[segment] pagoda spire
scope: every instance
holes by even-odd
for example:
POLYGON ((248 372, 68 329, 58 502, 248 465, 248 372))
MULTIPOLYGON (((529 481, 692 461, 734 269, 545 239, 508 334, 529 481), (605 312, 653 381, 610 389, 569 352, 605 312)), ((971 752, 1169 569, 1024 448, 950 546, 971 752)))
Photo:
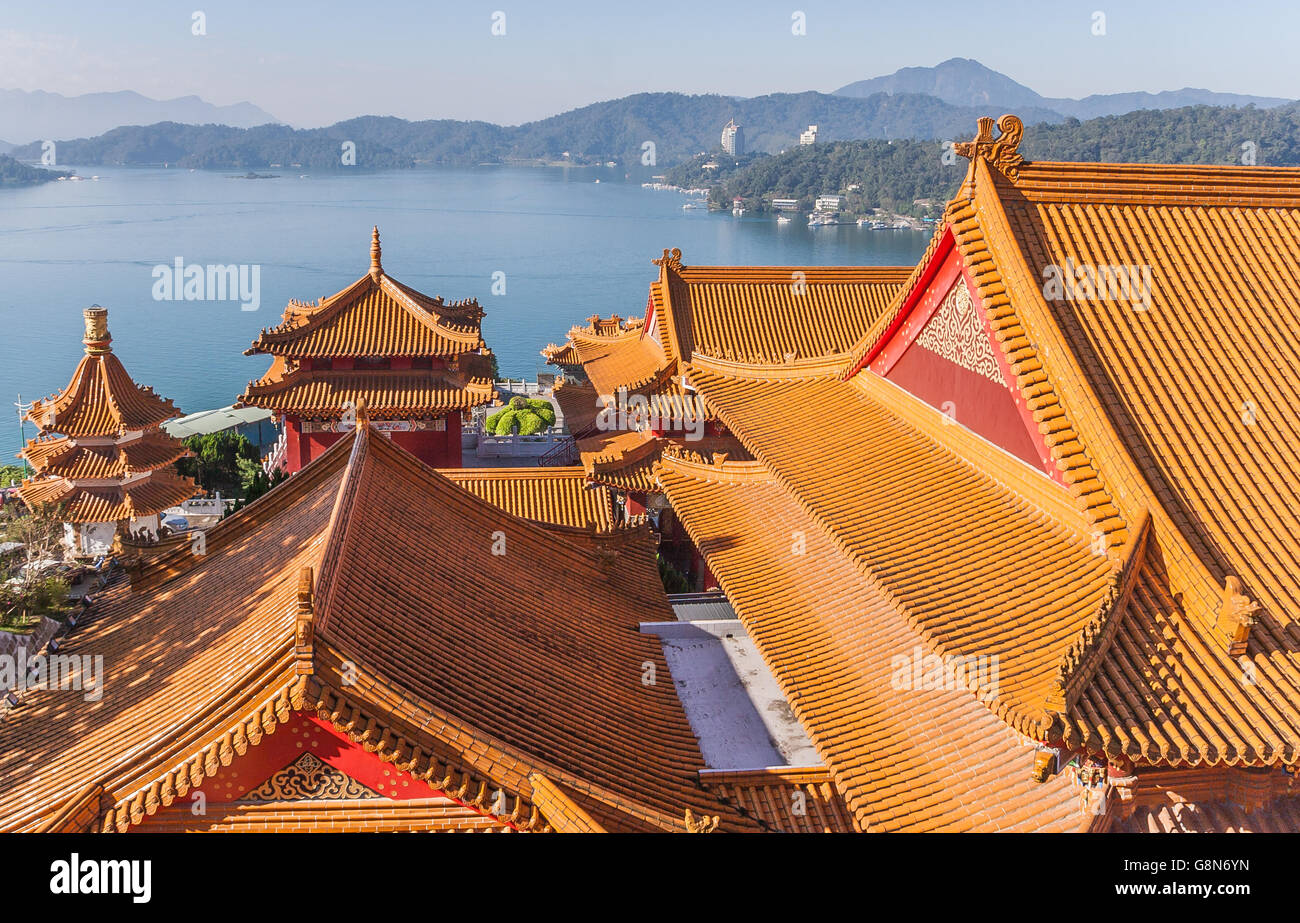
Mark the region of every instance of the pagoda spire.
POLYGON ((177 474, 171 465, 188 454, 185 445, 162 429, 162 424, 180 414, 173 403, 138 385, 111 350, 106 308, 94 304, 83 310, 85 354, 64 391, 32 405, 26 417, 36 423, 40 435, 27 443, 21 454, 34 473, 19 489, 20 498, 30 507, 56 506, 64 526, 64 540, 69 550, 78 555, 98 555, 112 551, 114 538, 155 544, 160 537, 161 514, 167 509, 192 497, 198 490, 194 482, 177 474))
POLYGON ((370 276, 377 281, 382 272, 381 257, 381 248, 379 232, 376 224, 373 229, 370 251, 371 264, 370 265, 370 276))

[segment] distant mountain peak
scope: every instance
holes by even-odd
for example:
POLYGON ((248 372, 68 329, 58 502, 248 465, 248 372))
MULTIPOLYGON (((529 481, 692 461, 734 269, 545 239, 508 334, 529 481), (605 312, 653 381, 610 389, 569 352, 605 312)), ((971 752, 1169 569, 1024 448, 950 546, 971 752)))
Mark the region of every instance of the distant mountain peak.
POLYGON ((1048 98, 973 59, 954 57, 932 67, 904 67, 890 74, 851 83, 835 91, 834 95, 862 98, 881 93, 892 95, 903 93, 928 95, 954 106, 985 107, 1007 111, 1029 108, 1047 109, 1066 117, 1085 119, 1108 115, 1118 115, 1141 109, 1163 109, 1194 105, 1238 106, 1251 105, 1268 108, 1288 103, 1286 99, 1214 92, 1202 89, 1186 88, 1155 93, 1139 92, 1090 95, 1084 99, 1048 98))

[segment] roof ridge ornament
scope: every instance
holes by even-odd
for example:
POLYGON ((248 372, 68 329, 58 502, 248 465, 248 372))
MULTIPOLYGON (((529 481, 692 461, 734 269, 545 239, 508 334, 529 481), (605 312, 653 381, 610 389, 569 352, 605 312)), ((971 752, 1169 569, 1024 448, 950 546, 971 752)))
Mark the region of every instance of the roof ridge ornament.
POLYGON ((711 833, 717 830, 720 824, 721 816, 704 814, 696 816, 690 809, 685 808, 684 823, 689 833, 711 833))
POLYGON ((381 250, 380 237, 377 225, 374 225, 372 233, 372 239, 370 249, 370 275, 376 282, 383 272, 381 262, 381 250))
POLYGON ((300 569, 296 596, 295 619, 295 647, 294 651, 295 671, 296 675, 309 675, 313 673, 314 641, 314 594, 313 567, 305 566, 300 569))
POLYGON ((1234 575, 1228 575, 1225 580, 1221 593, 1221 604, 1218 614, 1216 627, 1223 645, 1231 657, 1242 657, 1246 653, 1252 629, 1257 621, 1261 605, 1244 594, 1242 581, 1234 575))
MULTIPOLYGON (((1023 135, 1023 122, 1015 115, 1005 114, 995 123, 1002 134, 995 140, 993 136, 994 119, 986 116, 978 119, 976 136, 972 141, 955 143, 954 149, 956 153, 972 161, 972 170, 976 159, 984 159, 1013 182, 1017 180, 1019 168, 1024 161, 1017 149, 1023 135)), ((972 184, 973 176, 968 172, 967 185, 972 184)))
POLYGON ((684 268, 682 261, 682 252, 680 248, 674 248, 670 249, 664 248, 662 257, 657 259, 652 260, 652 264, 680 273, 684 268))

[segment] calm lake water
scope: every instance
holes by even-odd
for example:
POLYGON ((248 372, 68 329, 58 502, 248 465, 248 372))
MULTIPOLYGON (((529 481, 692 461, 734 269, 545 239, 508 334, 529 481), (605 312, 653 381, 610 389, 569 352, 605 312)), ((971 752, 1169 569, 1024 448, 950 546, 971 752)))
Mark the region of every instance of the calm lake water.
POLYGON ((917 232, 876 232, 851 226, 809 229, 798 219, 781 226, 774 219, 683 210, 681 194, 645 189, 610 169, 493 168, 300 175, 291 169, 274 179, 244 180, 223 172, 95 167, 79 171, 101 179, 0 191, 0 446, 5 459, 20 446, 14 400, 46 396, 65 386, 82 351, 82 308, 95 303, 108 307, 114 349, 132 374, 189 412, 227 405, 270 365, 267 357, 241 355, 262 327, 276 324, 289 298, 307 301, 336 292, 368 271, 371 225, 380 226, 385 272, 431 296, 476 297, 487 313, 482 328, 506 375, 531 377, 544 366, 537 351, 590 314, 640 316, 657 269, 649 262, 667 247, 681 247, 685 264, 912 265, 921 257, 929 235, 917 232), (254 264, 260 267, 261 308, 243 312, 236 301, 155 301, 153 268, 181 257, 186 264, 254 264), (505 294, 492 295, 493 273, 505 273, 505 294))

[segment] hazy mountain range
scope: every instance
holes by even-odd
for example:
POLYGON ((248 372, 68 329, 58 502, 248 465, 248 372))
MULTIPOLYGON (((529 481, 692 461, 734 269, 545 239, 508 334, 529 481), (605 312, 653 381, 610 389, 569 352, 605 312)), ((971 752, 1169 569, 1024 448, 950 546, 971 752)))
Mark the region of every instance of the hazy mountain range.
POLYGON ((956 106, 975 106, 1019 113, 1029 109, 1049 110, 1062 116, 1083 119, 1122 114, 1141 109, 1169 109, 1194 105, 1275 107, 1292 100, 1217 92, 1203 89, 1187 88, 1156 93, 1140 92, 1092 95, 1082 99, 1044 97, 1014 80, 971 59, 953 58, 932 67, 907 67, 888 75, 855 82, 835 90, 835 95, 862 98, 880 93, 928 95, 956 106))
MULTIPOLYGON (((880 94, 862 99, 811 92, 740 99, 723 96, 649 92, 591 105, 518 127, 452 120, 409 121, 392 117, 365 116, 318 129, 295 130, 279 124, 243 129, 214 125, 192 126, 172 122, 119 128, 93 138, 57 140, 59 165, 170 164, 183 167, 252 170, 297 164, 317 170, 342 168, 343 144, 355 144, 355 165, 363 169, 403 167, 419 164, 458 166, 510 162, 567 162, 585 165, 613 161, 623 165, 668 166, 719 146, 721 128, 731 118, 744 124, 748 149, 774 153, 797 144, 799 133, 810 124, 818 124, 822 140, 873 138, 962 138, 970 135, 983 108, 954 106, 930 96, 880 94)), ((42 144, 36 142, 14 149, 15 158, 38 160, 42 144)), ((1020 110, 1027 123, 1062 117, 1046 110, 1020 110)))
POLYGON ((0 90, 0 137, 10 145, 21 145, 28 142, 97 135, 123 125, 148 125, 163 121, 197 124, 213 123, 238 127, 248 127, 277 122, 276 118, 248 101, 219 107, 194 95, 168 100, 151 99, 133 91, 108 92, 68 96, 49 91, 0 90))
MULTIPOLYGON (((391 168, 424 164, 466 166, 483 163, 560 161, 666 167, 719 147, 720 130, 731 118, 743 125, 748 150, 773 153, 796 146, 799 134, 809 123, 819 125, 819 141, 882 139, 948 140, 971 137, 977 117, 1013 111, 1028 125, 1053 124, 1144 110, 1163 110, 1198 105, 1273 108, 1286 100, 1196 90, 1100 95, 1081 100, 1050 99, 971 59, 953 59, 931 68, 909 68, 844 87, 834 93, 785 93, 749 98, 673 93, 643 93, 597 103, 515 127, 479 121, 439 120, 411 121, 385 116, 364 116, 319 129, 291 129, 250 103, 218 108, 193 97, 161 103, 129 92, 69 98, 55 94, 0 92, 0 137, 10 141, 32 137, 32 129, 15 130, 14 124, 46 125, 35 137, 57 141, 59 165, 170 164, 182 167, 255 170, 278 166, 336 170, 346 165, 342 152, 351 141, 359 168, 391 168), (57 132, 54 124, 88 125, 88 110, 95 110, 93 127, 57 132), (185 110, 160 122, 159 107, 176 107, 185 110), (5 106, 19 109, 28 122, 15 122, 5 106), (68 121, 56 123, 56 110, 68 121)), ((30 161, 40 158, 41 143, 34 141, 13 148, 14 157, 30 161)))

